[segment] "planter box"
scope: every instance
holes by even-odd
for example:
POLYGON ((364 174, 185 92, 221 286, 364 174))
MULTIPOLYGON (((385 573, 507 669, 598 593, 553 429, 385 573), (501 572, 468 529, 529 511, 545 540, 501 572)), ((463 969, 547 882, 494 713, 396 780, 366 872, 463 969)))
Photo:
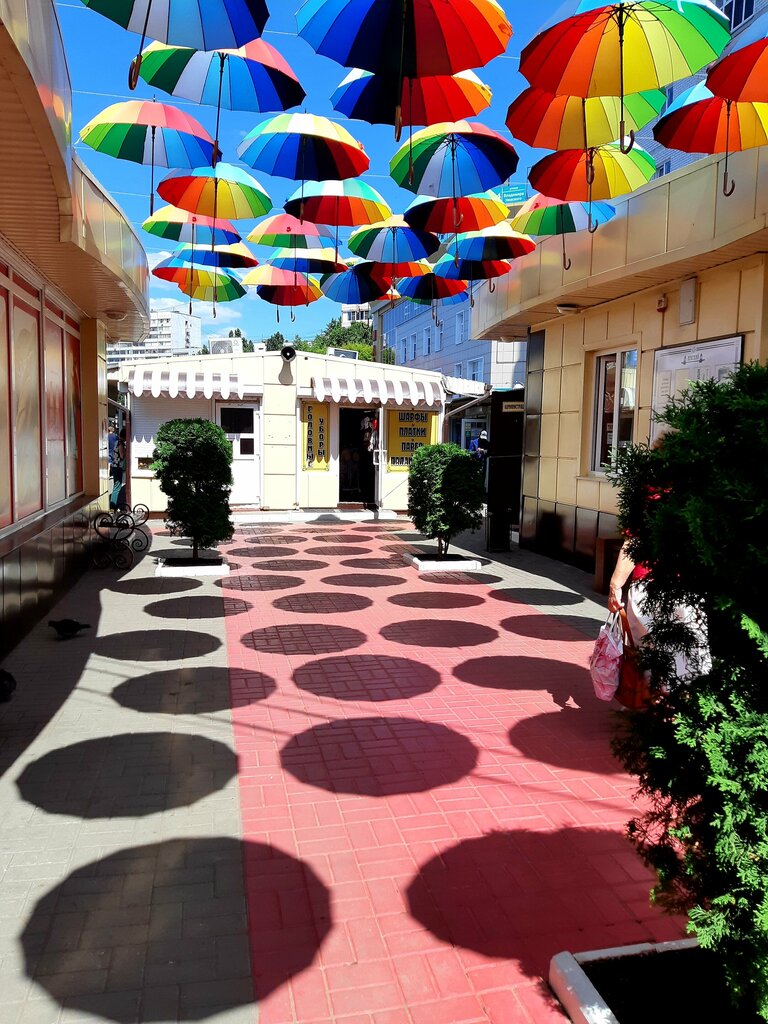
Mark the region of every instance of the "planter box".
POLYGON ((438 572, 460 572, 479 571, 482 566, 480 560, 470 557, 449 555, 439 559, 435 556, 421 554, 417 555, 409 553, 402 556, 406 564, 413 565, 419 573, 438 572))
POLYGON ((200 558, 196 561, 188 557, 182 556, 178 558, 159 558, 155 572, 155 576, 162 577, 221 577, 230 574, 230 566, 222 557, 210 558, 200 558))

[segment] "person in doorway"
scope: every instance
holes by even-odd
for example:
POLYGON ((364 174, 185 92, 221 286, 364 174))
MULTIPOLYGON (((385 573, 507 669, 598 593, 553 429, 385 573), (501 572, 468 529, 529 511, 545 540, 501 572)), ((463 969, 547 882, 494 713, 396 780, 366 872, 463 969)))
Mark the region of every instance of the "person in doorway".
POLYGON ((118 435, 116 444, 114 448, 112 463, 109 469, 114 483, 110 497, 110 510, 125 510, 125 485, 124 481, 126 465, 126 438, 124 427, 118 435))
POLYGON ((487 431, 482 430, 477 438, 473 439, 470 443, 469 450, 470 454, 483 461, 488 456, 489 446, 487 431))

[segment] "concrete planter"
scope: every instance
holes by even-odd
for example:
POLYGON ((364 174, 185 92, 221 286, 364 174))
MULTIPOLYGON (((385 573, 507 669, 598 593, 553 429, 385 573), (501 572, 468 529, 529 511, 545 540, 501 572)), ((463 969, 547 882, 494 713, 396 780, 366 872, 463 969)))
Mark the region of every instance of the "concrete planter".
POLYGON ((221 557, 203 557, 195 561, 185 555, 177 558, 159 558, 155 572, 155 576, 160 577, 222 577, 230 574, 230 565, 221 557))
POLYGON ((413 565, 419 573, 440 572, 438 573, 480 571, 482 562, 473 557, 448 555, 441 559, 431 555, 406 553, 402 556, 406 564, 413 565))

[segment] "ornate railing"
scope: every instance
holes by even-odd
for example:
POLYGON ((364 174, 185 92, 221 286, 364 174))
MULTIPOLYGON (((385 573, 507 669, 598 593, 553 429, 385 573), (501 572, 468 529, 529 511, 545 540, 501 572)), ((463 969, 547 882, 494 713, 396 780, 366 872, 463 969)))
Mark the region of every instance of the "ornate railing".
POLYGON ((101 512, 92 520, 92 527, 99 541, 93 546, 92 563, 95 568, 104 569, 112 568, 123 570, 131 569, 136 553, 141 554, 149 549, 151 542, 151 533, 144 527, 150 513, 146 505, 138 505, 131 508, 101 512))

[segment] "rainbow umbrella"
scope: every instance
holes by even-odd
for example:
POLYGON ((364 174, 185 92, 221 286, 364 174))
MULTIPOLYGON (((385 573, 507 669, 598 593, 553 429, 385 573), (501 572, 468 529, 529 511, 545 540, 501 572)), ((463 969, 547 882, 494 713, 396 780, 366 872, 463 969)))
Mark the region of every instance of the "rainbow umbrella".
POLYGON ((214 152, 214 141, 198 121, 170 105, 149 101, 123 101, 109 106, 87 123, 80 133, 81 140, 98 152, 118 158, 151 165, 150 216, 154 211, 154 166, 171 167, 194 167, 204 163, 210 163, 214 152))
POLYGON ((245 295, 245 290, 240 282, 232 275, 220 271, 191 268, 188 278, 182 282, 177 282, 181 291, 193 300, 212 302, 213 306, 213 317, 216 318, 216 303, 226 302, 241 298, 245 295))
POLYGON ((457 235, 455 241, 455 250, 459 259, 482 262, 487 261, 512 260, 532 252, 537 244, 528 235, 520 233, 506 222, 480 231, 464 232, 457 235))
POLYGON ((333 238, 333 233, 325 226, 319 226, 307 220, 303 222, 290 214, 279 214, 267 218, 255 226, 248 236, 248 241, 258 245, 276 248, 307 249, 317 249, 324 248, 329 240, 333 238))
MULTIPOLYGON (((619 138, 623 141, 626 135, 625 95, 659 88, 691 75, 716 59, 730 38, 728 17, 708 0, 625 0, 607 5, 599 0, 583 0, 575 14, 538 34, 522 51, 519 70, 531 84, 556 94, 584 97, 618 96, 620 101, 619 138)), ((633 146, 634 132, 630 131, 627 151, 633 146)))
POLYGON ((458 227, 460 221, 455 201, 457 197, 471 195, 501 184, 513 174, 517 166, 518 157, 514 147, 497 133, 483 124, 458 121, 433 125, 418 132, 413 136, 412 143, 407 143, 396 152, 390 163, 390 174, 398 184, 415 192, 434 197, 450 196, 454 202, 454 227, 458 227))
POLYGON ((306 94, 288 64, 275 48, 261 39, 254 39, 238 49, 222 49, 209 52, 155 42, 143 51, 140 75, 147 83, 177 97, 185 98, 197 103, 216 106, 215 153, 218 147, 221 108, 232 110, 250 110, 260 112, 283 110, 301 103, 306 94))
POLYGON ((654 138, 665 147, 691 153, 725 153, 722 189, 724 196, 731 196, 735 187, 735 181, 728 182, 728 159, 730 153, 768 144, 768 102, 735 101, 715 96, 703 81, 680 95, 659 120, 653 130, 654 138))
POLYGON ((240 235, 229 221, 219 218, 215 223, 212 218, 202 216, 168 205, 163 207, 144 221, 141 227, 148 233, 180 243, 192 243, 220 245, 240 241, 240 235))
POLYGON ((262 122, 248 133, 238 147, 237 153, 245 163, 270 175, 304 181, 309 180, 342 179, 358 176, 368 169, 370 161, 361 144, 354 139, 344 127, 324 117, 303 113, 277 115, 262 122))
POLYGON ((475 195, 457 197, 455 201, 450 198, 434 198, 427 196, 417 196, 405 211, 403 217, 412 227, 438 234, 445 234, 454 232, 457 225, 454 224, 454 206, 459 219, 459 224, 467 230, 481 230, 502 222, 508 217, 509 211, 494 192, 488 191, 475 195))
POLYGON ((175 248, 172 258, 187 261, 195 265, 211 267, 218 269, 245 269, 254 267, 258 265, 258 260, 242 242, 231 244, 217 245, 212 249, 205 247, 195 247, 188 243, 175 248))
MULTIPOLYGON (((243 280, 245 286, 256 287, 257 295, 265 301, 274 305, 292 307, 306 305, 323 297, 318 281, 310 276, 278 268, 266 263, 249 272, 243 280)), ((291 322, 295 320, 295 315, 291 307, 291 322)), ((279 310, 277 310, 277 320, 279 323, 279 310)))
POLYGON ((724 50, 720 60, 709 69, 706 84, 715 96, 741 102, 768 102, 768 35, 765 18, 758 18, 750 27, 738 34, 724 50))
MULTIPOLYGON (((395 94, 399 97, 405 79, 419 79, 425 76, 446 75, 482 66, 505 50, 511 37, 512 29, 501 7, 491 0, 376 0, 307 0, 297 13, 298 32, 317 52, 347 67, 358 68, 384 75, 397 83, 395 94)), ((394 120, 397 127, 402 123, 399 110, 394 120)))
POLYGON ((403 278, 397 280, 396 285, 398 291, 401 296, 410 300, 425 305, 429 303, 432 307, 432 318, 437 322, 437 300, 448 299, 467 291, 467 281, 459 280, 452 280, 429 271, 419 277, 403 278))
POLYGON ((472 292, 474 282, 485 280, 489 281, 488 288, 489 292, 493 292, 495 288, 494 279, 510 272, 513 264, 505 260, 480 260, 456 259, 449 254, 445 254, 434 264, 434 271, 435 275, 455 281, 469 282, 469 297, 471 305, 474 306, 474 298, 472 292))
POLYGON ((565 235, 590 228, 594 222, 595 227, 612 219, 615 214, 615 209, 606 203, 595 201, 590 205, 579 202, 566 202, 537 193, 525 203, 510 221, 511 226, 522 233, 539 236, 549 236, 560 235, 562 239, 563 269, 570 270, 571 262, 566 253, 565 235))
POLYGON ((386 276, 378 264, 368 261, 363 261, 351 267, 343 273, 325 274, 320 280, 320 286, 325 296, 339 303, 358 305, 386 298, 391 288, 391 279, 386 276))
POLYGON ((365 182, 353 178, 339 181, 309 182, 295 192, 284 205, 285 212, 317 224, 332 225, 335 229, 335 247, 338 252, 338 230, 340 226, 353 227, 385 220, 392 215, 392 211, 379 193, 365 182))
MULTIPOLYGON (((619 97, 605 96, 587 98, 554 94, 539 88, 530 87, 522 92, 509 107, 505 123, 515 138, 535 148, 554 149, 586 148, 610 143, 621 136, 621 101, 619 97)), ((659 114, 666 101, 666 94, 660 90, 650 90, 624 96, 624 128, 634 132, 645 126, 659 114)))
POLYGON ((276 268, 308 274, 316 273, 325 274, 347 272, 347 263, 337 257, 332 248, 317 249, 298 251, 288 248, 279 249, 270 260, 270 264, 276 268))
POLYGON ((375 224, 360 227, 351 234, 348 243, 350 251, 362 258, 372 260, 389 268, 393 277, 404 272, 398 268, 401 264, 420 260, 428 257, 439 249, 440 241, 436 236, 410 227, 402 216, 395 215, 375 224))

